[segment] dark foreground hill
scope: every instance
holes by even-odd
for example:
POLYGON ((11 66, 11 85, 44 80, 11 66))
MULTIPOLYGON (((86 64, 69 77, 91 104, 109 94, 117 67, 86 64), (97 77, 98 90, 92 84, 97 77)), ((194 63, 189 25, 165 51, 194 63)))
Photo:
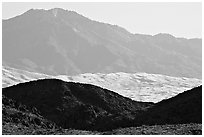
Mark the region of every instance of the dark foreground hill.
POLYGON ((52 131, 52 129, 55 129, 55 124, 52 122, 45 119, 39 114, 38 110, 34 107, 28 107, 9 98, 3 95, 2 98, 2 126, 3 126, 2 130, 3 134, 22 134, 26 132, 26 130, 30 132, 30 134, 42 133, 43 132, 39 132, 44 130, 47 132, 52 131), (31 130, 34 129, 36 130, 31 130))
POLYGON ((187 91, 167 100, 164 100, 156 104, 151 103, 137 102, 113 92, 93 85, 68 82, 55 79, 44 79, 20 84, 2 89, 3 97, 3 104, 2 108, 3 112, 3 133, 6 134, 63 134, 201 134, 202 114, 202 86, 194 88, 194 89, 187 91), (13 132, 6 130, 11 129, 15 131, 13 132), (109 131, 107 132, 100 132, 102 131, 109 131))
POLYGON ((58 126, 53 122, 45 119, 35 107, 28 107, 7 97, 3 95, 2 98, 2 134, 5 135, 36 135, 49 134, 53 135, 58 134, 74 134, 74 135, 78 134, 82 135, 83 134, 97 134, 97 132, 86 131, 80 130, 64 129, 58 126))
POLYGON ((141 111, 147 109, 148 107, 153 105, 153 103, 145 103, 133 101, 118 94, 113 92, 93 85, 67 82, 55 79, 43 79, 45 80, 40 80, 19 84, 15 86, 4 88, 2 92, 6 96, 29 107, 36 107, 37 109, 43 117, 54 122, 59 126, 66 128, 80 129, 93 130, 107 130, 124 126, 130 121, 134 119, 137 114, 141 111))
POLYGON ((101 134, 110 135, 202 135, 202 124, 191 123, 189 124, 174 124, 156 125, 151 125, 153 126, 146 125, 134 127, 130 127, 126 128, 117 129, 110 131, 104 132, 101 134))
POLYGON ((200 87, 197 87, 179 94, 176 96, 166 100, 164 100, 156 104, 145 112, 141 114, 138 117, 135 121, 136 124, 141 124, 141 123, 149 125, 162 124, 172 124, 191 123, 202 123, 202 86, 198 86, 200 87))

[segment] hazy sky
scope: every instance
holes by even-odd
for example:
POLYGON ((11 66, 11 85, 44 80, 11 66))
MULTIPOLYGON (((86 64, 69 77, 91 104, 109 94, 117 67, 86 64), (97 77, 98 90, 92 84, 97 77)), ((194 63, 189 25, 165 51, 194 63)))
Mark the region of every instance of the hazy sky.
POLYGON ((5 19, 11 18, 15 16, 19 15, 32 8, 37 9, 42 9, 61 8, 75 11, 93 20, 96 20, 102 22, 119 25, 119 26, 123 27, 129 31, 133 33, 145 34, 149 34, 154 35, 160 33, 168 33, 173 35, 177 37, 194 38, 199 37, 197 38, 202 38, 202 4, 200 3, 148 3, 102 3, 40 3, 42 2, 34 3, 14 3, 8 2, 10 3, 2 3, 2 18, 5 19))

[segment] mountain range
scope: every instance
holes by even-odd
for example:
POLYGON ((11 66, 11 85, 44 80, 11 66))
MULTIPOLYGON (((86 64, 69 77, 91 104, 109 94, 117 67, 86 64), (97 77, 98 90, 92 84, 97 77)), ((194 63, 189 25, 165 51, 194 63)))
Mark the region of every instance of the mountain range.
POLYGON ((49 78, 54 78, 69 82, 76 82, 95 85, 107 89, 111 90, 123 96, 130 98, 135 101, 152 102, 158 102, 164 99, 170 98, 180 93, 198 86, 202 84, 202 80, 194 78, 177 77, 173 77, 159 74, 137 73, 132 74, 128 73, 110 73, 106 74, 98 73, 93 74, 91 73, 80 74, 72 76, 62 75, 55 76, 39 73, 26 71, 13 68, 6 66, 2 66, 2 86, 7 87, 21 83, 27 82, 40 79, 49 78))
POLYGON ((202 134, 202 39, 197 38, 189 39, 175 37, 169 34, 163 33, 152 35, 134 34, 119 26, 92 20, 73 11, 70 11, 58 8, 48 10, 38 9, 31 9, 21 15, 8 19, 2 21, 2 133, 5 134, 165 134, 198 134, 202 134))
POLYGON ((197 78, 201 79, 202 69, 202 40, 197 38, 193 39, 177 38, 169 34, 158 34, 153 36, 149 35, 133 34, 119 26, 95 21, 81 15, 73 11, 64 10, 59 8, 47 10, 39 9, 32 9, 18 16, 2 21, 2 56, 3 64, 16 68, 53 75, 73 75, 85 73, 111 73, 120 72, 131 73, 144 72, 152 74, 162 74, 171 76, 197 78))

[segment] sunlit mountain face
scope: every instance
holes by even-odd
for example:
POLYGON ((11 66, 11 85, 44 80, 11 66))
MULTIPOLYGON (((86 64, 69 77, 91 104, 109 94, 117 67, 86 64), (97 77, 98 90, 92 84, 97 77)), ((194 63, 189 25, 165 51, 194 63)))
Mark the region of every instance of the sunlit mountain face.
POLYGON ((2 70, 3 77, 2 81, 3 87, 7 87, 18 84, 39 79, 50 78, 55 78, 70 82, 77 82, 91 84, 105 88, 136 101, 151 102, 158 102, 165 99, 172 97, 182 92, 198 86, 202 84, 202 82, 200 79, 192 78, 178 77, 174 77, 163 75, 156 74, 140 73, 136 73, 132 74, 128 73, 113 73, 105 74, 99 73, 93 74, 89 73, 72 76, 62 75, 55 76, 21 70, 3 66, 3 72, 2 70))
POLYGON ((144 72, 150 74, 159 74, 177 77, 184 77, 201 79, 202 69, 202 39, 193 39, 177 38, 168 34, 159 34, 154 36, 148 35, 133 34, 118 26, 103 23, 91 20, 75 12, 56 8, 57 9, 45 10, 34 10, 32 9, 21 15, 7 20, 3 20, 2 25, 2 56, 3 64, 20 69, 43 73, 49 75, 67 75, 71 76, 87 73, 100 73, 109 76, 109 73, 116 73, 120 72, 129 73, 133 73, 144 72))

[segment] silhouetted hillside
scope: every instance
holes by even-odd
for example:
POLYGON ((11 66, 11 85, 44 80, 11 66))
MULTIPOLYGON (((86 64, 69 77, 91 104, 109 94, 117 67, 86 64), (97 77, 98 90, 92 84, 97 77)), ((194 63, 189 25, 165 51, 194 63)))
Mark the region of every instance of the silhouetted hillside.
POLYGON ((42 116, 41 116, 39 111, 34 107, 27 107, 27 106, 13 100, 3 95, 2 98, 2 134, 5 135, 54 135, 62 135, 60 134, 67 135, 85 135, 100 134, 97 132, 86 131, 80 130, 68 129, 64 129, 58 126, 53 122, 46 119, 42 116))
POLYGON ((146 112, 141 114, 136 118, 135 122, 136 126, 138 124, 148 124, 152 125, 159 124, 174 124, 193 123, 202 123, 202 86, 200 86, 184 92, 176 96, 166 100, 164 100, 156 104, 151 108, 146 111, 146 112))
POLYGON ((113 128, 124 127, 128 125, 128 121, 133 120, 138 113, 143 110, 153 105, 153 103, 148 103, 136 102, 131 100, 111 91, 95 86, 87 84, 74 83, 70 82, 65 82, 60 80, 54 79, 46 79, 42 80, 33 81, 2 89, 3 95, 22 103, 29 107, 36 107, 39 111, 43 117, 56 123, 56 124, 65 128, 83 129, 90 130, 109 130, 113 128))
POLYGON ((176 38, 168 34, 159 34, 154 36, 148 35, 132 34, 119 26, 107 24, 91 20, 75 12, 56 8, 57 9, 45 10, 34 10, 32 9, 19 16, 6 20, 2 20, 2 57, 3 63, 17 68, 35 71, 53 75, 64 74, 68 75, 86 73, 95 73, 99 72, 103 73, 122 72, 132 73, 139 72, 162 74, 180 77, 180 76, 197 78, 201 78, 202 66, 202 39, 194 39, 176 38))
POLYGON ((41 116, 39 111, 34 107, 28 107, 7 97, 3 95, 2 98, 2 133, 5 134, 43 134, 51 132, 58 128, 59 129, 54 123, 48 120, 41 116))
MULTIPOLYGON (((55 79, 45 79, 19 84, 11 87, 3 88, 3 104, 2 108, 3 120, 3 129, 5 134, 8 130, 17 130, 17 132, 22 131, 28 133, 30 127, 34 133, 38 134, 42 133, 47 134, 57 133, 62 134, 67 134, 80 133, 85 134, 88 132, 82 131, 73 132, 68 128, 75 129, 109 131, 113 129, 118 129, 112 132, 106 132, 111 134, 125 132, 132 134, 136 132, 131 128, 121 129, 119 128, 128 127, 140 126, 142 127, 135 128, 138 134, 144 134, 138 129, 150 129, 155 130, 156 127, 166 130, 169 126, 172 127, 177 126, 183 131, 168 130, 169 133, 175 133, 188 134, 186 131, 190 132, 189 134, 201 134, 200 125, 189 125, 189 123, 202 123, 202 85, 193 89, 180 94, 174 97, 155 104, 149 103, 137 102, 113 92, 93 85, 68 82, 55 79), (143 127, 141 125, 165 125, 163 126, 147 126, 143 127), (58 127, 67 128, 62 130, 58 127), (191 131, 191 127, 196 128, 191 131), (188 124, 186 125, 177 125, 179 124, 188 124), (168 124, 174 124, 172 125, 166 125, 168 124)), ((95 132, 89 132, 89 134, 95 134, 95 132)), ((145 131, 145 134, 151 133, 145 131)), ((162 130, 159 134, 163 134, 162 130)))

